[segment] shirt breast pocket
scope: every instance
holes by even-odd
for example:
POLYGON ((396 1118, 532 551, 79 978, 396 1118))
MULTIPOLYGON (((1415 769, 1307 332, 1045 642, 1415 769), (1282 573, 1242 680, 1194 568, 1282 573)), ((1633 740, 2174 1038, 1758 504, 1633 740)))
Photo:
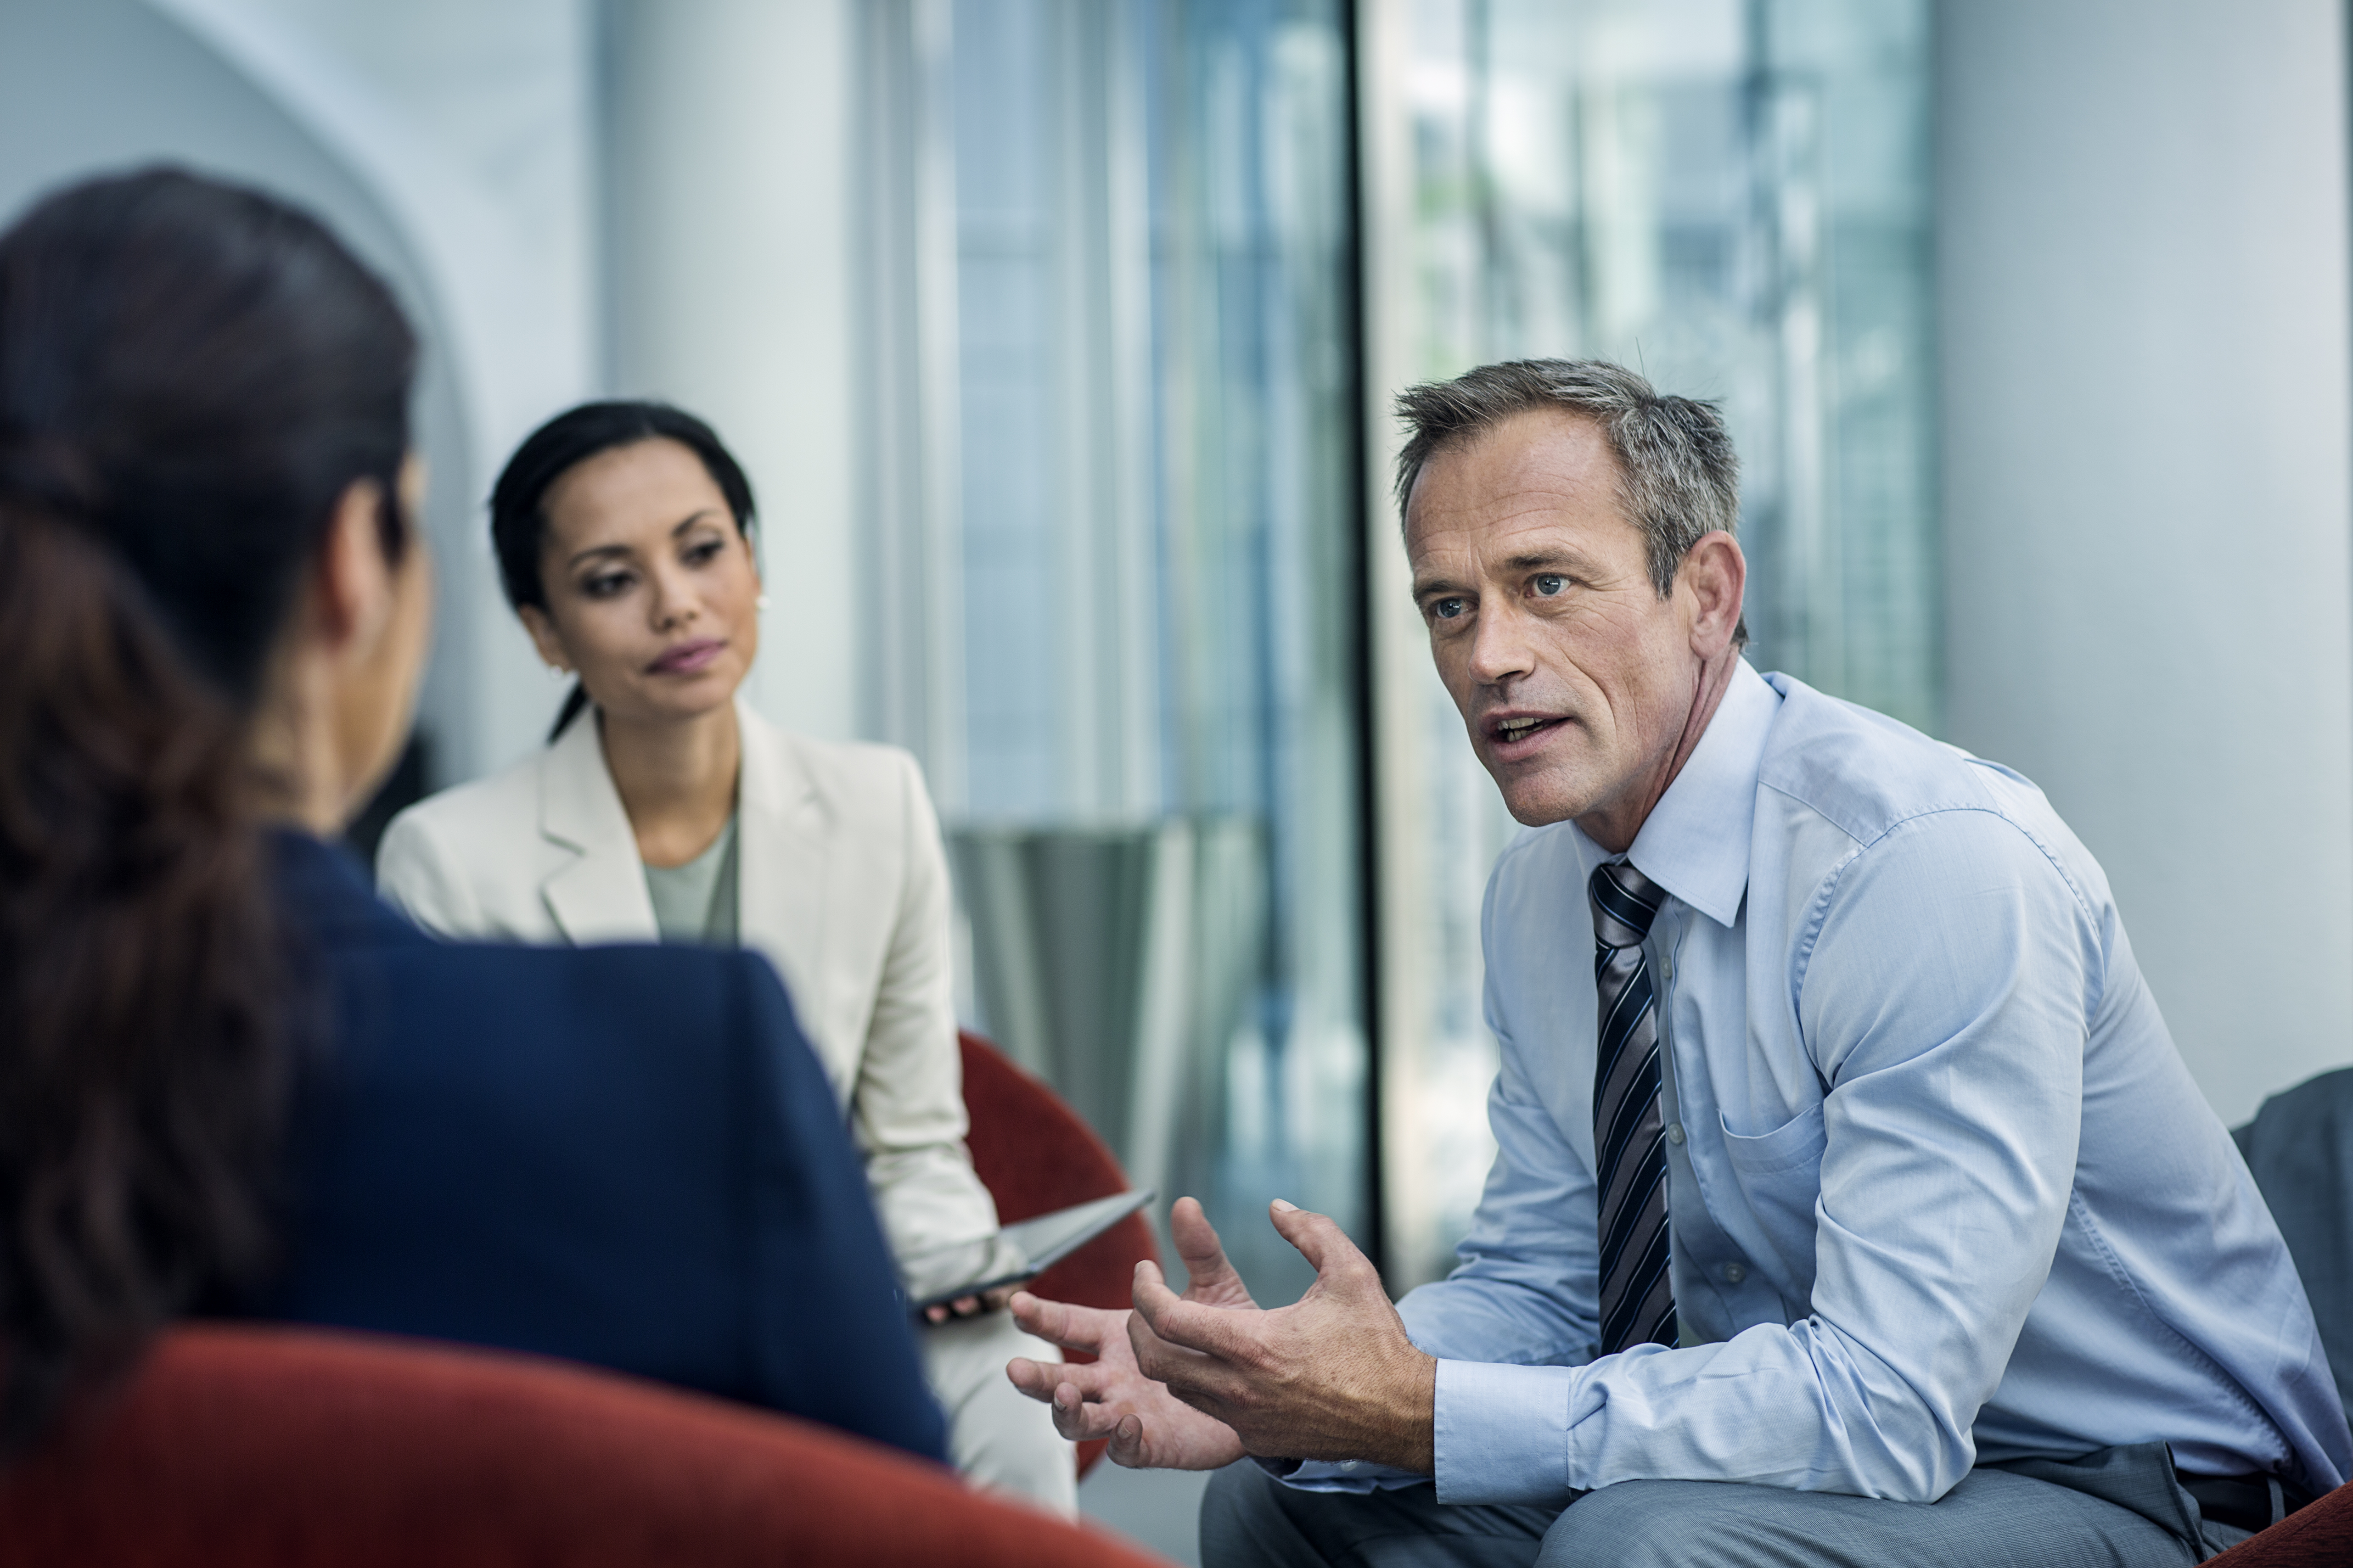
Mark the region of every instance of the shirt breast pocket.
POLYGON ((1813 1280, 1820 1163, 1826 1142, 1823 1108, 1818 1101, 1799 1115, 1764 1134, 1750 1136, 1736 1133, 1719 1114, 1726 1158, 1749 1209, 1771 1245, 1780 1275, 1795 1302, 1810 1302, 1813 1280))

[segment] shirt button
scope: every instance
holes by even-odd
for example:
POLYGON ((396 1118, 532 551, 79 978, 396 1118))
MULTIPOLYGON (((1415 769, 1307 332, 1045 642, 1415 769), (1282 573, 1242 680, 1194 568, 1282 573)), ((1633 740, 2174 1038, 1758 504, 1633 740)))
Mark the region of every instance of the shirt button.
POLYGON ((1664 1131, 1665 1138, 1670 1143, 1680 1146, 1684 1142, 1684 1132, 1679 1121, 1668 1123, 1664 1131))
POLYGON ((1742 1264, 1736 1262, 1725 1265, 1724 1275, 1728 1283, 1735 1285, 1742 1283, 1746 1277, 1746 1271, 1742 1264))
POLYGON ((1359 1462, 1355 1460, 1341 1461, 1338 1468, 1345 1472, 1355 1472, 1358 1468, 1359 1462))

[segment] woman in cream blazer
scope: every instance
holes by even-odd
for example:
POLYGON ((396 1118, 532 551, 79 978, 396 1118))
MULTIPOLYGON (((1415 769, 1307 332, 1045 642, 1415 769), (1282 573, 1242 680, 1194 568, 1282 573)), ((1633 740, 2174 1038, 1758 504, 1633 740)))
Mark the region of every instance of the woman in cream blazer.
MULTIPOLYGON (((968 1162, 949 966, 949 888, 934 812, 913 758, 893 748, 820 742, 776 729, 739 699, 735 707, 742 743, 738 814, 738 941, 775 963, 865 1157, 878 1210, 895 1251, 904 1258, 990 1234, 997 1215, 968 1162)), ((548 747, 501 774, 447 791, 400 815, 385 834, 377 866, 382 890, 422 926, 445 934, 550 945, 660 941, 638 845, 599 745, 594 710, 583 710, 548 747)))
MULTIPOLYGON (((635 822, 615 772, 625 760, 653 776, 725 765, 726 721, 733 720, 732 815, 705 849, 699 831, 684 846, 702 864, 724 855, 733 876, 706 872, 717 934, 768 956, 780 972, 860 1152, 885 1235, 902 1262, 992 1235, 998 1219, 969 1162, 952 987, 950 889, 937 822, 915 762, 896 748, 818 742, 766 722, 734 691, 757 640, 748 484, 706 426, 662 405, 597 404, 562 415, 524 443, 501 479, 492 509, 508 591, 551 664, 579 669, 583 681, 549 745, 501 774, 444 792, 399 815, 385 833, 377 859, 381 890, 426 928, 449 935, 575 945, 681 940, 659 923, 644 811, 635 822), (634 749, 616 761, 617 732, 634 749), (733 910, 717 908, 733 881, 733 910)), ((951 1420, 951 1454, 968 1477, 1070 1513, 1075 1507, 1072 1458, 1045 1408, 1023 1398, 1003 1374, 1008 1358, 1050 1354, 998 1310, 919 1328, 926 1372, 951 1420)))

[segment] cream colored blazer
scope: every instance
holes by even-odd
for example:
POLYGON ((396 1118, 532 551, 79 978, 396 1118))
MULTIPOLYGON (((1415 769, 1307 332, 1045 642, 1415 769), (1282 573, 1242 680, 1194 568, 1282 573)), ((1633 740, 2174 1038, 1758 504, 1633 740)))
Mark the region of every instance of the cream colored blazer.
MULTIPOLYGON (((890 1244, 902 1258, 987 1236, 997 1226, 993 1201, 970 1167, 952 991, 950 889, 935 813, 913 757, 892 747, 822 742, 778 730, 738 700, 742 755, 738 798, 739 936, 783 973, 799 1020, 846 1110, 890 1244)), ((659 933, 636 843, 593 722, 575 721, 553 744, 500 774, 443 792, 403 812, 388 827, 377 858, 381 891, 427 929, 449 936, 542 943, 654 942, 659 933)))

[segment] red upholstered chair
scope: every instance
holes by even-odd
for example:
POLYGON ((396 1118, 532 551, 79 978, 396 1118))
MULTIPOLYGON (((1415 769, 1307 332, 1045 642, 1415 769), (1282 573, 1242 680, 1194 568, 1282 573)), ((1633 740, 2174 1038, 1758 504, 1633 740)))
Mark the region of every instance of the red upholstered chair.
POLYGON ((2210 1560, 2207 1568, 2332 1568, 2353 1562, 2353 1484, 2332 1491, 2284 1521, 2210 1560))
MULTIPOLYGON (((1129 1189, 1129 1182, 1107 1146, 1071 1107, 977 1035, 962 1035, 964 1089, 970 1122, 968 1143, 976 1173, 995 1198, 1001 1220, 1010 1223, 1129 1189)), ((1159 1257, 1150 1226, 1140 1214, 1129 1216, 1039 1277, 1030 1288, 1040 1296, 1092 1307, 1122 1310, 1129 1305, 1134 1264, 1159 1257)), ((1078 1462, 1082 1478, 1102 1457, 1103 1443, 1082 1444, 1078 1462)), ((1073 1362, 1092 1359, 1078 1352, 1066 1352, 1073 1362)))
POLYGON ((797 1563, 856 1565, 953 1562, 965 1568, 1147 1568, 1156 1561, 1117 1540, 968 1491, 945 1471, 812 1425, 612 1375, 549 1362, 400 1341, 248 1325, 204 1325, 170 1333, 130 1383, 24 1463, 0 1473, 0 1562, 22 1568, 400 1568, 539 1563, 590 1568, 797 1563))

